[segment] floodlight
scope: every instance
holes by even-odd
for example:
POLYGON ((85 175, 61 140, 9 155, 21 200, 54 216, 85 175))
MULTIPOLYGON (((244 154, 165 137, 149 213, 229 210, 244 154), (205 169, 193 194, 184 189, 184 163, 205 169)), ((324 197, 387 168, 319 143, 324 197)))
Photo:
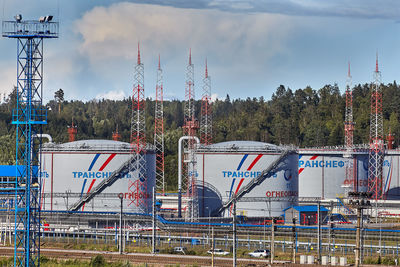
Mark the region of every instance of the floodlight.
POLYGON ((42 16, 39 18, 39 22, 45 22, 46 18, 45 16, 42 16))
POLYGON ((49 22, 53 19, 53 16, 52 15, 48 15, 47 17, 46 15, 46 21, 49 22))
POLYGON ((15 20, 18 22, 20 22, 22 19, 22 15, 20 14, 18 14, 14 16, 15 20))

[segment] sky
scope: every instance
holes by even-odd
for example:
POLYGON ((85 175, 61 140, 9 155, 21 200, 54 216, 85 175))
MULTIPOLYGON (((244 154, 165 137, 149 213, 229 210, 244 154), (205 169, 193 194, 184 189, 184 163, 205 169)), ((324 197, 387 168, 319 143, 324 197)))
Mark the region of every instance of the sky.
MULTIPOLYGON (((311 0, 145 0, 128 1, 107 0, 2 0, 2 20, 13 20, 14 14, 21 14, 25 20, 36 19, 44 15, 53 15, 60 24, 60 35, 58 39, 46 39, 44 45, 44 102, 54 99, 54 92, 60 88, 64 90, 66 100, 121 99, 131 96, 137 53, 137 45, 140 41, 141 58, 145 69, 145 96, 154 98, 158 57, 160 53, 165 99, 184 99, 185 73, 190 48, 195 71, 195 88, 196 100, 201 98, 206 58, 211 82, 213 98, 225 99, 227 94, 232 98, 263 97, 268 100, 281 84, 294 90, 308 86, 317 90, 328 84, 336 83, 344 93, 348 62, 350 62, 353 84, 372 82, 376 56, 378 52, 382 82, 388 83, 398 79, 400 72, 398 65, 400 57, 400 0, 337 0, 333 1, 311 0)), ((9 93, 16 83, 16 40, 0 38, 0 95, 9 93)))

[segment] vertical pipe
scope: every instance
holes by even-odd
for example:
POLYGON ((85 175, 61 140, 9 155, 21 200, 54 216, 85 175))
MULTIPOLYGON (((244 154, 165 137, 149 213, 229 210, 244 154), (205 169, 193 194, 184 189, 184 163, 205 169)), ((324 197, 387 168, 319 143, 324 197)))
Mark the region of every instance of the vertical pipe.
POLYGON ((318 209, 317 213, 318 225, 318 234, 317 232, 318 238, 318 243, 317 247, 318 257, 317 262, 318 260, 318 264, 321 264, 321 227, 320 210, 320 201, 318 201, 318 209))
POLYGON ((182 163, 182 142, 185 138, 186 137, 181 137, 178 142, 178 217, 181 218, 182 216, 181 212, 182 204, 182 163))
POLYGON ((361 219, 361 207, 358 206, 357 209, 357 221, 356 236, 356 240, 355 257, 355 267, 359 267, 360 265, 360 237, 361 219))
POLYGON ((122 224, 123 208, 123 197, 121 197, 121 193, 119 196, 120 200, 120 218, 119 225, 120 229, 119 244, 119 254, 122 254, 123 253, 122 242, 123 239, 122 234, 122 224))
POLYGON ((152 222, 152 254, 155 254, 156 252, 156 200, 155 187, 153 187, 153 197, 152 195, 153 200, 152 215, 153 215, 152 222))
POLYGON ((214 245, 215 241, 214 236, 214 227, 212 227, 212 254, 211 252, 212 256, 211 261, 211 266, 214 267, 214 245))
POLYGON ((234 196, 233 209, 233 214, 232 212, 233 218, 233 267, 236 267, 237 262, 236 251, 236 195, 234 196))
POLYGON ((182 144, 183 140, 187 140, 191 138, 194 138, 198 145, 200 142, 198 138, 194 136, 194 137, 187 136, 183 136, 179 139, 178 144, 178 217, 181 218, 182 216, 181 212, 182 204, 182 144))
POLYGON ((292 263, 295 264, 296 262, 296 220, 297 219, 293 218, 293 235, 292 240, 293 238, 292 245, 292 250, 293 248, 292 255, 292 263))
MULTIPOLYGON (((274 259, 275 249, 274 245, 275 229, 275 220, 276 219, 272 218, 271 235, 270 253, 270 263, 272 266, 274 259)), ((265 222, 264 223, 265 225, 265 222)))
MULTIPOLYGON (((321 184, 321 198, 324 199, 325 197, 324 198, 325 192, 325 179, 324 166, 323 164, 321 171, 322 171, 321 175, 322 179, 321 184)), ((326 162, 324 160, 324 156, 322 156, 322 162, 326 162)))

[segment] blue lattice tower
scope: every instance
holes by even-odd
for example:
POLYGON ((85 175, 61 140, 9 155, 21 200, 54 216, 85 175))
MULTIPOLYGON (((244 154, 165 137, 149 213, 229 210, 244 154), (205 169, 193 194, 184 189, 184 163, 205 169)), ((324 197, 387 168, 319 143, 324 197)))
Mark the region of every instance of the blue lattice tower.
POLYGON ((16 165, 23 168, 16 168, 17 176, 15 187, 15 209, 14 266, 39 266, 40 246, 40 190, 41 186, 40 175, 40 155, 39 150, 41 142, 40 138, 41 126, 47 123, 47 111, 42 105, 43 75, 43 38, 58 38, 58 22, 51 22, 53 16, 42 17, 37 21, 23 21, 21 15, 16 15, 14 21, 3 21, 3 28, 2 37, 17 39, 17 107, 13 110, 12 123, 16 125, 16 165))

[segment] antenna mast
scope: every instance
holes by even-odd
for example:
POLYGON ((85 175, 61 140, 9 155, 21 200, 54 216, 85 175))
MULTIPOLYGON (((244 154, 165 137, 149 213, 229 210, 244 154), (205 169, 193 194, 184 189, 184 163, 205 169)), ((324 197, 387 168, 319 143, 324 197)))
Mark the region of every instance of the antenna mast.
POLYGON ((144 67, 140 57, 140 47, 138 42, 138 48, 137 65, 135 66, 134 79, 135 80, 133 89, 132 104, 131 133, 130 137, 132 153, 134 154, 135 158, 130 167, 130 172, 138 178, 133 181, 129 181, 129 189, 132 193, 132 198, 131 200, 134 205, 138 207, 143 207, 147 200, 147 185, 146 162, 145 156, 146 152, 145 120, 145 106, 144 83, 144 67))
POLYGON ((194 138, 196 135, 196 130, 199 128, 197 119, 195 117, 195 108, 194 71, 194 65, 192 64, 191 53, 190 49, 189 58, 189 62, 187 66, 186 75, 185 100, 184 115, 184 122, 183 131, 185 136, 189 136, 188 140, 184 141, 183 146, 185 154, 183 168, 183 184, 186 188, 190 199, 190 203, 188 204, 190 215, 192 219, 197 218, 199 214, 198 205, 196 182, 195 169, 196 171, 195 164, 194 156, 195 142, 194 138))
POLYGON ((372 193, 372 198, 376 200, 381 199, 383 195, 382 178, 382 173, 384 154, 383 118, 382 105, 381 76, 381 74, 378 68, 378 53, 376 56, 376 66, 374 74, 374 83, 372 84, 371 101, 370 126, 369 161, 368 184, 368 192, 372 193))
POLYGON ((206 145, 208 145, 212 143, 212 118, 211 95, 211 80, 209 75, 208 74, 207 60, 206 58, 205 65, 205 75, 203 81, 203 93, 201 103, 201 112, 200 135, 200 143, 206 145))
POLYGON ((157 79, 156 88, 155 119, 155 123, 154 144, 156 151, 156 188, 157 192, 165 193, 164 158, 164 131, 163 108, 163 78, 162 71, 160 63, 160 55, 158 60, 157 79))
POLYGON ((344 157, 349 158, 348 163, 346 170, 345 185, 349 185, 353 187, 353 191, 357 191, 357 183, 355 177, 354 171, 353 152, 353 134, 354 130, 353 113, 352 77, 350 70, 350 61, 348 64, 348 73, 346 83, 346 97, 345 120, 344 126, 345 136, 345 144, 346 152, 344 153, 344 157))

